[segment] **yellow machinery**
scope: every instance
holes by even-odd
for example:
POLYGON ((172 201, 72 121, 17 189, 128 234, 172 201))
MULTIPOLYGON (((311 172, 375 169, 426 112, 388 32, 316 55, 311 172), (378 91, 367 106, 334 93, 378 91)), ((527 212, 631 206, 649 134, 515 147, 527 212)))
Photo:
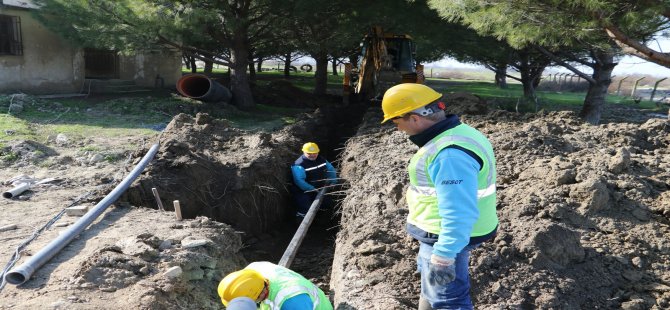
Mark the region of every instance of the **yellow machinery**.
POLYGON ((354 93, 359 100, 380 100, 386 90, 395 85, 402 83, 423 83, 424 79, 423 70, 423 65, 417 64, 415 59, 416 47, 410 35, 400 34, 384 33, 380 27, 373 27, 371 32, 365 36, 361 46, 361 54, 355 67, 349 63, 345 64, 345 69, 343 83, 343 96, 345 103, 349 103, 349 97, 354 93))

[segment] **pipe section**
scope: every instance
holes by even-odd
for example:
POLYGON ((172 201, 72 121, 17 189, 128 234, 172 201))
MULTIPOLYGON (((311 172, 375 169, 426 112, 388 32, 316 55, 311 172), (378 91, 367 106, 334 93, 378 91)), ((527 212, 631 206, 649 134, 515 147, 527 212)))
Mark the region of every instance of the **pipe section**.
POLYGON ((177 83, 176 87, 179 93, 184 96, 205 102, 229 102, 232 97, 232 93, 225 87, 216 81, 211 79, 207 76, 202 74, 188 74, 180 78, 177 83))
POLYGON ((289 268, 292 263, 305 236, 321 204, 323 196, 326 190, 325 187, 320 190, 305 216, 280 260, 278 264, 284 267, 289 268))
POLYGON ((155 143, 150 149, 144 157, 121 183, 101 201, 70 227, 20 266, 11 270, 5 274, 5 281, 11 284, 18 285, 25 283, 37 269, 52 258, 87 227, 115 201, 125 191, 139 175, 153 158, 157 152, 159 147, 159 143, 155 143))
POLYGON ((31 187, 30 183, 21 183, 16 186, 10 190, 3 193, 2 196, 9 199, 15 197, 19 195, 30 188, 31 187))

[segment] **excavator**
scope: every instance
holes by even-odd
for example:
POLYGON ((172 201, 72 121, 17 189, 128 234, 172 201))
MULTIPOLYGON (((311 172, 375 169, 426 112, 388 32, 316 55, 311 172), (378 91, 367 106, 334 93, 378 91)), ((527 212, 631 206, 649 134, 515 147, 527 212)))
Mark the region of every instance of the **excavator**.
POLYGON ((402 34, 385 33, 380 26, 374 26, 364 38, 361 44, 361 53, 355 66, 350 63, 346 63, 343 81, 343 93, 344 103, 348 104, 352 98, 362 101, 373 100, 380 100, 387 89, 401 83, 424 83, 423 65, 417 64, 415 59, 416 47, 410 35, 402 34))

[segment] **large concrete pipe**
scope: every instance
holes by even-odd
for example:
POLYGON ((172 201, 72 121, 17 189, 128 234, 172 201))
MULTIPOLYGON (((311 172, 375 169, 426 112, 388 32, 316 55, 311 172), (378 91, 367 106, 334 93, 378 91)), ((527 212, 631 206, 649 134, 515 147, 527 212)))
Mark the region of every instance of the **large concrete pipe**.
POLYGON ((232 97, 230 90, 214 80, 210 79, 208 76, 201 74, 188 74, 180 78, 177 83, 176 87, 179 93, 184 96, 205 102, 229 102, 232 97))
POLYGON ((5 274, 5 281, 11 284, 18 285, 27 281, 37 269, 52 258, 96 219, 110 205, 128 188, 144 169, 158 151, 159 145, 158 143, 152 146, 148 152, 124 180, 119 185, 94 207, 75 223, 20 266, 11 270, 5 274))

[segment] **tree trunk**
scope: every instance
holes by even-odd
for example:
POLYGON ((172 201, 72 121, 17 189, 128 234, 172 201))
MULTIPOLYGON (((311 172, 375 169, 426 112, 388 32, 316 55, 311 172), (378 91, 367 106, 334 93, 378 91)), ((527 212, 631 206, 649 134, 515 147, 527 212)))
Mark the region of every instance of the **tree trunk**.
POLYGON ((540 82, 542 82, 542 74, 535 75, 535 78, 533 80, 533 86, 536 90, 539 85, 540 87, 540 82))
POLYGON ((190 70, 191 68, 190 58, 188 56, 184 54, 182 57, 182 60, 184 64, 185 65, 187 70, 190 70))
POLYGON ((213 71, 213 63, 210 61, 205 61, 204 73, 207 74, 211 74, 213 71))
POLYGON ((197 73, 197 68, 196 61, 195 57, 190 56, 192 57, 190 57, 191 68, 191 72, 193 73, 197 73))
POLYGON ((328 62, 328 58, 326 53, 320 53, 311 56, 316 60, 315 84, 314 94, 319 95, 325 95, 326 93, 327 86, 328 62))
POLYGON ((249 48, 245 42, 246 34, 237 32, 235 36, 231 52, 231 60, 230 73, 231 82, 230 80, 231 91, 233 94, 233 102, 239 109, 249 109, 253 107, 254 103, 247 73, 248 65, 249 48))
POLYGON ((256 74, 255 65, 251 60, 248 64, 249 70, 249 80, 251 81, 255 81, 256 79, 256 74))
POLYGON ((519 51, 519 63, 518 67, 521 77, 521 82, 523 86, 525 100, 533 103, 535 111, 538 111, 539 107, 539 103, 536 94, 536 88, 539 83, 539 79, 542 73, 551 60, 546 57, 537 57, 525 50, 519 51))
POLYGON ((537 101, 534 84, 534 78, 531 71, 529 66, 523 64, 520 68, 521 82, 523 87, 524 97, 527 100, 536 103, 537 101))
POLYGON ((291 58, 291 53, 289 52, 284 55, 285 56, 284 67, 284 77, 287 78, 290 76, 291 58))
POLYGON ((335 58, 333 58, 332 63, 332 74, 333 76, 337 76, 338 74, 337 59, 335 58))
POLYGON ((497 64, 495 68, 495 84, 498 88, 502 89, 506 89, 508 88, 506 80, 507 68, 507 64, 497 64))
POLYGON ((595 83, 590 83, 589 86, 580 115, 583 118, 590 124, 597 125, 600 120, 603 106, 605 102, 608 88, 611 83, 611 75, 613 70, 617 63, 614 62, 614 57, 612 53, 599 51, 594 53, 595 63, 593 67, 593 73, 592 77, 595 81, 595 83))
POLYGON ((260 58, 259 57, 256 64, 257 66, 256 71, 258 72, 262 72, 262 68, 263 60, 260 58))

